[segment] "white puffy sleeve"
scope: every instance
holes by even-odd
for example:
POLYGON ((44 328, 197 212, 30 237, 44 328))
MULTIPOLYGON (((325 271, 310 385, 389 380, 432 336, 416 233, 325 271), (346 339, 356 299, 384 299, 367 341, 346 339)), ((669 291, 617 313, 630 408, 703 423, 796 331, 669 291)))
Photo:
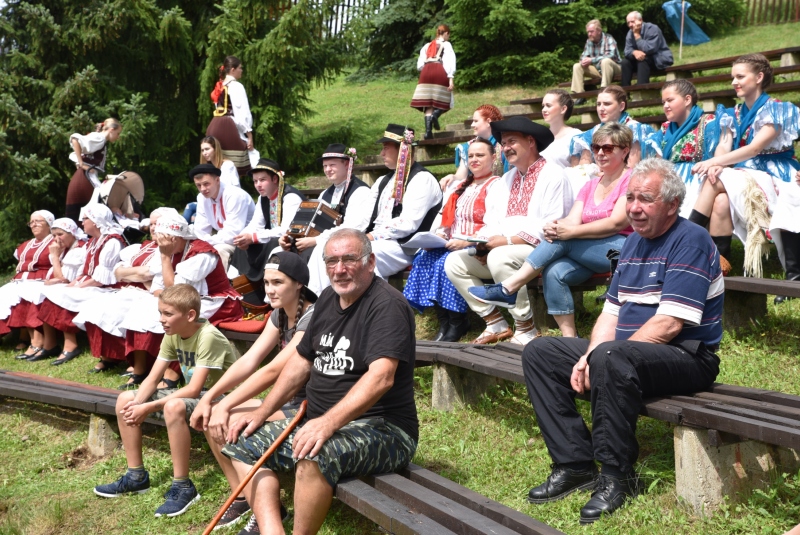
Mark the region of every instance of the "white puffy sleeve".
POLYGON ((99 261, 92 274, 92 279, 104 285, 109 285, 114 284, 118 281, 114 275, 114 268, 119 260, 122 247, 121 241, 115 239, 111 239, 106 242, 100 252, 99 261))
POLYGON ((448 78, 453 78, 456 71, 456 57, 454 51, 450 42, 444 41, 442 44, 444 48, 443 54, 442 58, 443 66, 448 78))
POLYGON ((252 130, 252 117, 246 92, 243 85, 239 82, 234 80, 228 83, 228 92, 231 102, 234 121, 240 134, 246 134, 252 130))
POLYGON ((226 188, 223 192, 221 204, 224 206, 225 218, 223 227, 214 235, 209 238, 202 238, 212 245, 223 244, 233 244, 233 238, 241 233, 247 225, 249 218, 254 214, 253 201, 245 191, 239 188, 226 188))
POLYGON ((184 283, 192 285, 202 296, 208 295, 208 288, 206 282, 206 278, 215 268, 218 261, 217 256, 211 253, 202 253, 179 263, 176 268, 174 282, 177 284, 184 283))
POLYGON ((369 208, 371 217, 371 211, 374 205, 371 201, 372 199, 372 193, 370 187, 359 187, 352 193, 345 209, 345 213, 341 225, 324 231, 317 237, 317 245, 326 243, 331 234, 337 230, 345 228, 350 228, 365 231, 369 222, 369 217, 364 218, 365 207, 369 208))
MULTIPOLYGON (((86 135, 82 135, 77 133, 72 134, 69 139, 70 145, 73 140, 78 140, 82 154, 90 154, 100 150, 106 145, 106 137, 104 133, 100 132, 93 132, 86 135)), ((77 163, 77 157, 73 151, 69 157, 73 162, 77 163)))
POLYGON ((418 60, 417 65, 417 69, 421 71, 424 66, 427 55, 427 48, 429 45, 429 43, 426 43, 421 49, 420 51, 418 60))
POLYGON ((221 167, 221 181, 230 186, 240 187, 240 178, 235 165, 232 161, 228 160, 223 160, 221 167))
POLYGON ((200 239, 207 241, 209 240, 213 229, 207 213, 209 202, 200 194, 198 194, 197 201, 197 207, 193 229, 196 236, 200 239))

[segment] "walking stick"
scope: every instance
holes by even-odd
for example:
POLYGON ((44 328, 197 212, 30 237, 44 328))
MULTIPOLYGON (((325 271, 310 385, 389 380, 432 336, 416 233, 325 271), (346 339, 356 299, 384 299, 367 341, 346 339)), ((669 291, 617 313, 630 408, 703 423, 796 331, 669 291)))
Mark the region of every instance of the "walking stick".
POLYGON ((232 503, 250 481, 257 471, 299 424, 306 412, 307 400, 304 400, 295 416, 287 427, 248 472, 238 486, 229 497, 212 520, 203 533, 203 535, 209 535, 232 503))

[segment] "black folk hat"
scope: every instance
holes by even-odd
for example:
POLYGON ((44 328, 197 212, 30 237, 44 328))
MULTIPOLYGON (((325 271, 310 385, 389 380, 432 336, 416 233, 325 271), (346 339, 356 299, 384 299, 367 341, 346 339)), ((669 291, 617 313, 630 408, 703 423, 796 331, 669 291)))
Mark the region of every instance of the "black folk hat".
POLYGON ((280 166, 276 161, 266 158, 260 158, 256 166, 250 170, 247 174, 252 177, 254 172, 261 171, 267 171, 275 175, 280 176, 281 174, 281 170, 280 166))
POLYGON ((316 294, 308 288, 310 277, 309 270, 305 261, 296 253, 288 251, 280 251, 271 256, 264 268, 265 270, 270 269, 274 269, 283 273, 292 279, 304 286, 304 293, 308 301, 315 302, 317 298, 316 294), (271 262, 273 258, 278 258, 278 264, 271 262))
POLYGON ((397 124, 389 123, 387 126, 382 138, 376 141, 376 143, 393 142, 399 144, 404 141, 404 135, 406 130, 409 130, 413 132, 413 129, 397 124))
POLYGON ((493 121, 490 123, 492 134, 500 144, 502 141, 502 132, 518 132, 524 135, 531 135, 536 141, 538 153, 542 151, 550 145, 554 141, 554 137, 551 131, 547 128, 523 116, 514 116, 507 119, 498 121, 493 121))
POLYGON ((194 179, 196 175, 201 175, 210 174, 220 178, 221 174, 221 170, 213 165, 206 163, 204 164, 200 164, 190 170, 188 174, 190 179, 194 179))
POLYGON ((347 149, 346 145, 338 143, 333 143, 328 145, 321 157, 317 158, 317 161, 320 162, 325 159, 336 158, 340 159, 349 160, 352 156, 347 154, 347 149))

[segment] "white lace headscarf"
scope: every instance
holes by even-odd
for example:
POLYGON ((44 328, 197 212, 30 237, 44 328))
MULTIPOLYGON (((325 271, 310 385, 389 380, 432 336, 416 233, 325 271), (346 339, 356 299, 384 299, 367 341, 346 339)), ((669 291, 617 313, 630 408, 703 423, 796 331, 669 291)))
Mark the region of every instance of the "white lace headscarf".
POLYGON ((122 234, 123 229, 114 218, 112 211, 105 205, 98 203, 91 203, 81 208, 79 219, 89 218, 100 230, 102 235, 109 234, 122 234))
POLYGON ((181 215, 177 214, 167 214, 160 217, 159 218, 155 226, 154 232, 158 234, 162 234, 180 237, 189 240, 196 239, 192 228, 181 215))
POLYGON ((50 226, 51 230, 56 229, 60 229, 73 235, 78 240, 82 240, 87 238, 86 234, 83 232, 71 218, 60 218, 54 220, 50 226))

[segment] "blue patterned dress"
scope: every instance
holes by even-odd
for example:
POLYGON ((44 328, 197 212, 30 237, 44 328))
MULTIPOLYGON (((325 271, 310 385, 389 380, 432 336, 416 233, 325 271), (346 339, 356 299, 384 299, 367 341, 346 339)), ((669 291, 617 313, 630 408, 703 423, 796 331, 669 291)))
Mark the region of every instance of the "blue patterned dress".
MULTIPOLYGON (((431 306, 438 305, 448 310, 463 313, 468 312, 468 305, 447 277, 444 267, 445 261, 450 252, 445 247, 429 250, 420 250, 414 258, 411 271, 403 292, 410 305, 419 312, 431 306)), ((468 237, 475 236, 484 224, 486 193, 498 177, 494 176, 479 185, 471 184, 457 200, 454 224, 445 231, 448 237, 468 237)))

